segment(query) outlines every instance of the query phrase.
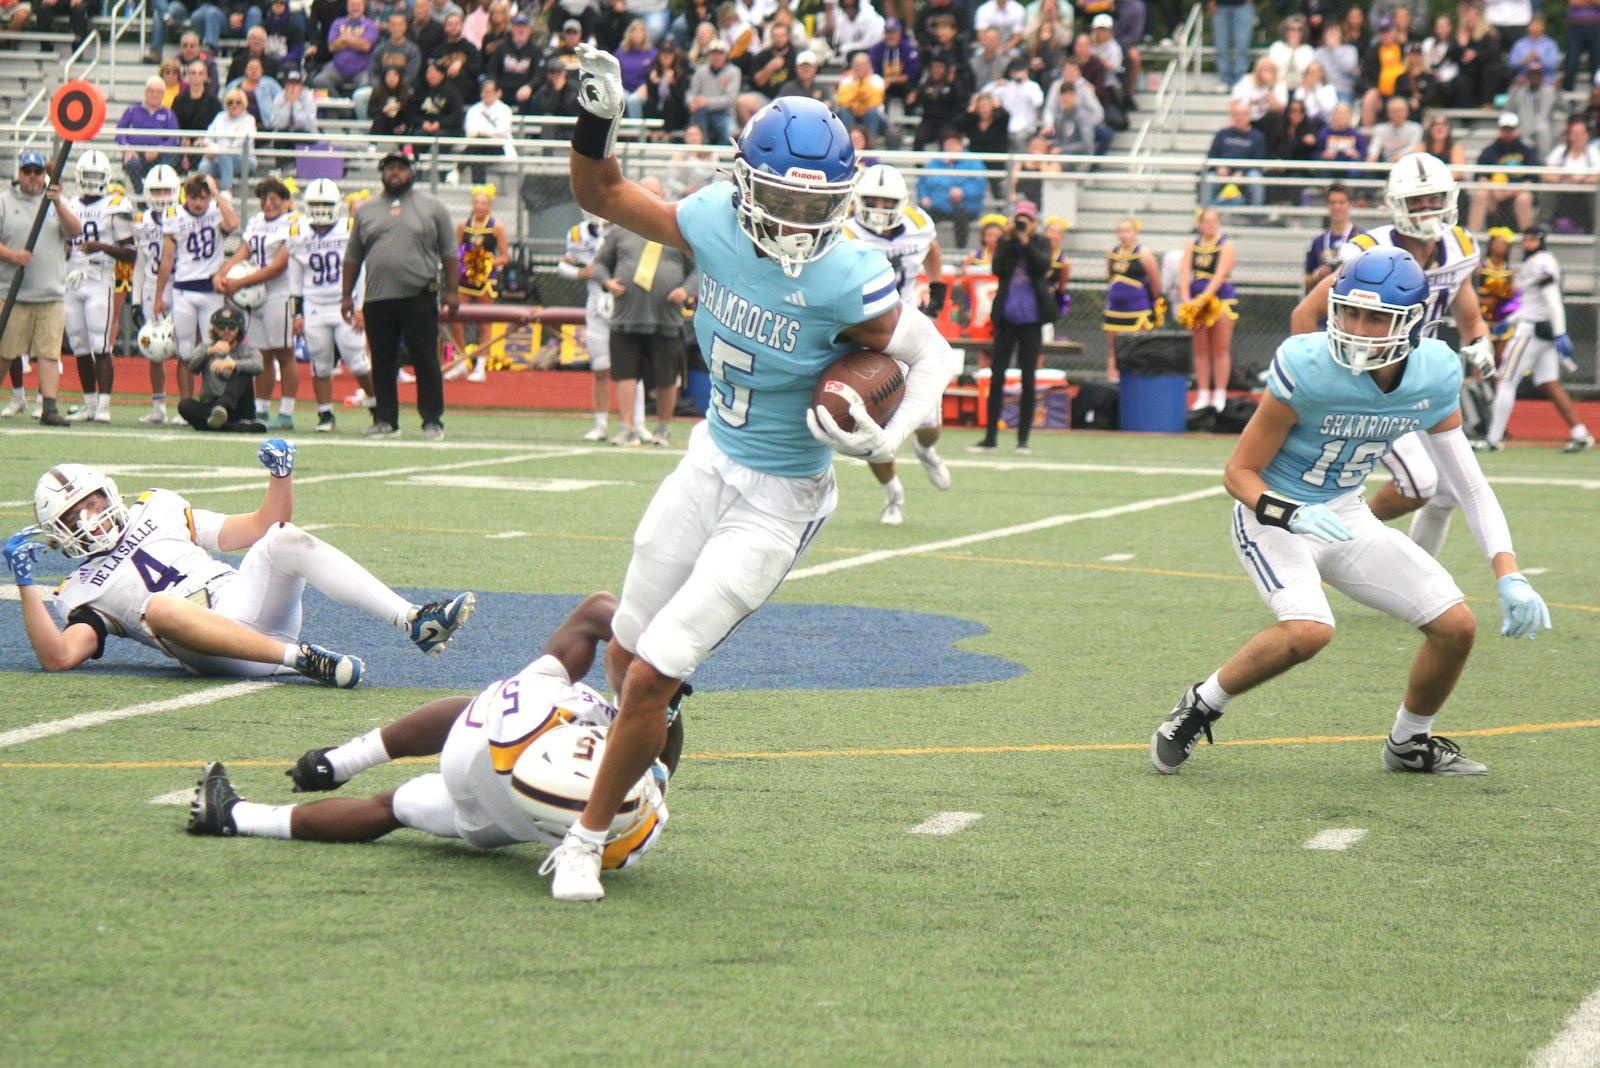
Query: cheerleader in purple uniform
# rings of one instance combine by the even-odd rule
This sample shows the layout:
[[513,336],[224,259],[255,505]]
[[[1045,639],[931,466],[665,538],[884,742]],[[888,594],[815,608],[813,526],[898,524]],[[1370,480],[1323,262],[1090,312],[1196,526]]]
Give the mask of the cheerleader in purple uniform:
[[1115,225],[1117,244],[1107,256],[1107,286],[1103,324],[1107,340],[1108,355],[1106,371],[1108,381],[1117,382],[1119,378],[1116,362],[1116,335],[1123,333],[1136,333],[1157,329],[1164,318],[1164,303],[1159,296],[1160,268],[1153,254],[1137,243],[1138,224],[1133,219],[1122,219]]
[[1230,276],[1235,263],[1236,249],[1228,239],[1220,234],[1220,214],[1213,209],[1205,209],[1198,216],[1197,235],[1186,247],[1180,272],[1180,289],[1191,298],[1180,310],[1180,323],[1191,331],[1194,354],[1197,397],[1190,410],[1198,410],[1210,405],[1220,410],[1225,405],[1231,368],[1231,341],[1235,322],[1237,297]]

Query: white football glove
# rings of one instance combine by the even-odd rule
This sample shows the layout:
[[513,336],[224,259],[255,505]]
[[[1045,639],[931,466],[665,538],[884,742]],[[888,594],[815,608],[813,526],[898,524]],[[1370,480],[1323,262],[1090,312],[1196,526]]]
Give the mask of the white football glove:
[[827,409],[819,405],[807,410],[807,426],[813,437],[842,454],[879,464],[892,462],[899,442],[891,440],[889,435],[873,421],[860,397],[852,392],[845,394],[851,397],[849,411],[855,422],[856,430],[844,431]]
[[1478,339],[1465,345],[1459,350],[1460,356],[1468,361],[1482,378],[1492,378],[1496,372],[1494,346],[1489,336],[1486,334]]
[[625,109],[626,96],[623,88],[619,63],[615,56],[584,42],[577,47],[579,62],[579,103],[584,109],[602,119],[613,120],[619,117]]

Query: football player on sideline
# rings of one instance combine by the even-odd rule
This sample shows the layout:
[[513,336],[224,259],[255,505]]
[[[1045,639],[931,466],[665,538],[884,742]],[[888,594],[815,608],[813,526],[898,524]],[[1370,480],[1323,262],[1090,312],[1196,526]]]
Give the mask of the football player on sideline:
[[341,212],[341,194],[336,184],[327,178],[311,181],[304,195],[305,212],[290,222],[287,244],[289,260],[289,302],[294,336],[304,337],[310,360],[318,420],[315,432],[330,433],[336,430],[333,377],[336,356],[358,381],[365,406],[375,425],[376,400],[364,335],[341,316],[343,258],[350,238],[351,219]]
[[[255,416],[272,430],[294,430],[293,413],[300,375],[292,350],[290,301],[291,287],[286,244],[291,225],[298,215],[291,213],[292,193],[281,179],[270,176],[259,181],[254,188],[261,210],[248,220],[240,247],[223,263],[213,282],[225,299],[252,285],[263,284],[265,296],[259,305],[246,309],[249,319],[247,340],[263,352],[264,365],[255,382]],[[269,421],[271,399],[274,388],[281,384],[280,413]],[[256,269],[240,278],[229,278],[229,271],[242,263]]]
[[1522,376],[1528,374],[1537,390],[1550,400],[1571,431],[1562,453],[1578,453],[1594,444],[1594,439],[1576,411],[1559,378],[1562,363],[1576,371],[1572,358],[1574,347],[1567,333],[1566,317],[1561,290],[1561,267],[1556,257],[1545,249],[1546,231],[1537,225],[1520,237],[1525,258],[1517,274],[1517,288],[1521,295],[1521,304],[1515,315],[1515,325],[1494,395],[1490,425],[1484,441],[1472,443],[1481,451],[1500,451]]
[[[405,827],[487,849],[528,842],[557,846],[561,837],[534,824],[515,802],[512,772],[519,756],[549,730],[564,723],[609,725],[617,709],[582,681],[594,662],[598,643],[612,640],[610,621],[618,602],[610,593],[595,593],[580,603],[546,641],[540,657],[512,677],[495,681],[475,697],[455,696],[434,700],[387,725],[340,746],[308,750],[288,772],[297,793],[335,790],[361,772],[401,757],[439,756],[439,769],[368,798],[328,798],[295,805],[256,804],[238,797],[221,762],[206,765],[196,789],[187,830],[196,835],[265,837],[330,842],[365,842]],[[630,826],[605,845],[603,866],[610,869],[629,866],[653,846],[669,817],[662,797],[668,777],[676,770],[683,743],[683,722],[674,700],[672,724],[646,787],[649,802]]]
[[[198,509],[170,490],[151,489],[126,508],[113,480],[87,465],[62,463],[40,477],[33,499],[37,523],[6,540],[2,553],[18,587],[26,633],[44,670],[65,671],[102,656],[107,636],[127,637],[168,654],[194,674],[251,678],[294,672],[346,689],[360,682],[364,662],[299,640],[303,588],[308,582],[333,600],[361,610],[406,634],[425,654],[436,655],[473,613],[474,594],[419,605],[411,604],[338,549],[292,524],[294,445],[272,438],[259,447],[258,458],[270,473],[265,497],[256,512],[229,515]],[[35,561],[48,547],[58,549],[77,565],[48,604],[33,582]],[[247,550],[238,570],[212,554]]]
[[183,200],[161,214],[163,239],[152,311],[156,319],[172,312],[179,359],[188,365],[196,349],[205,345],[211,317],[225,301],[213,284],[225,259],[223,238],[238,229],[239,221],[229,198],[218,191],[214,177],[195,173],[182,184]]
[[[161,163],[150,170],[146,177],[144,190],[149,206],[134,220],[138,255],[134,278],[136,300],[141,304],[145,325],[154,324],[159,317],[154,312],[163,248],[163,217],[178,204],[180,180],[175,168]],[[140,424],[162,425],[167,422],[166,398],[167,374],[165,360],[150,360],[151,410],[139,419]],[[185,361],[178,360],[178,400],[189,396],[192,376]],[[167,308],[172,306],[171,280],[163,294]]]
[[[894,167],[879,163],[865,169],[857,185],[854,218],[843,225],[844,236],[883,250],[895,272],[902,300],[915,304],[919,274],[928,274],[929,301],[920,310],[930,318],[936,318],[944,308],[948,286],[943,280],[943,260],[933,221],[910,203],[910,193],[902,175]],[[931,483],[941,492],[950,489],[950,472],[934,447],[941,435],[942,407],[937,403],[914,432],[913,448]],[[886,464],[868,463],[886,495],[879,522],[888,525],[901,525],[904,515],[904,492],[893,459]],[[950,378],[960,373],[960,367],[952,364]]]
[[[1372,247],[1387,246],[1404,248],[1426,269],[1431,293],[1423,316],[1422,337],[1436,338],[1439,324],[1449,314],[1464,342],[1459,353],[1484,378],[1495,373],[1494,347],[1471,281],[1481,257],[1471,234],[1456,225],[1458,186],[1447,166],[1433,155],[1419,153],[1402,158],[1391,170],[1383,198],[1394,222],[1347,241],[1340,248],[1341,263],[1348,263]],[[1382,461],[1393,479],[1374,493],[1370,508],[1384,522],[1415,511],[1410,533],[1413,540],[1435,557],[1443,545],[1457,500],[1455,489],[1439,481],[1437,461],[1427,435],[1417,434],[1399,438]],[[1329,313],[1329,294],[1338,277],[1337,272],[1314,287],[1291,314],[1291,334],[1316,332]]]
[[1497,578],[1504,637],[1532,637],[1551,626],[1548,607],[1518,570],[1505,517],[1462,431],[1459,404],[1462,370],[1456,354],[1441,341],[1420,337],[1430,297],[1430,279],[1406,250],[1380,244],[1342,267],[1330,296],[1328,331],[1290,337],[1280,346],[1269,368],[1268,389],[1224,470],[1224,484],[1234,497],[1233,534],[1236,554],[1278,622],[1254,636],[1209,677],[1190,688],[1151,738],[1150,757],[1158,772],[1175,774],[1232,700],[1317,654],[1333,637],[1335,619],[1321,583],[1422,630],[1423,638],[1381,759],[1388,770],[1451,775],[1482,775],[1486,766],[1462,756],[1453,742],[1432,734],[1433,720],[1458,681],[1474,642],[1476,622],[1457,585],[1435,558],[1373,514],[1360,488],[1396,437],[1425,431],[1442,470],[1459,492],[1469,525]]
[[[832,452],[883,464],[942,397],[951,349],[921,312],[901,303],[894,273],[882,253],[857,242],[839,240],[859,172],[848,132],[826,105],[802,96],[782,97],[755,113],[737,139],[732,182],[713,182],[680,201],[666,202],[625,179],[612,151],[625,100],[618,61],[608,53],[580,44],[580,107],[570,153],[571,187],[580,207],[651,240],[692,252],[700,275],[694,328],[712,377],[712,412],[692,430],[685,457],[661,485],[641,521],[605,656],[607,676],[621,700],[584,814],[550,857],[553,896],[560,900],[597,900],[605,895],[599,876],[604,837],[624,797],[663,746],[668,704],[685,678],[748,616],[765,602],[809,546],[836,505]],[[873,423],[859,399],[850,406],[856,429],[846,431],[810,400],[821,372],[842,355],[861,348],[884,352],[910,367],[904,398],[886,428]]]
[[70,240],[64,312],[67,342],[77,362],[84,393],[84,406],[67,414],[68,421],[111,422],[110,407],[114,382],[114,274],[117,263],[132,263],[138,254],[134,239],[132,203],[111,189],[111,163],[102,151],[90,150],[77,162],[76,174],[79,193],[68,205],[84,226],[80,234]]

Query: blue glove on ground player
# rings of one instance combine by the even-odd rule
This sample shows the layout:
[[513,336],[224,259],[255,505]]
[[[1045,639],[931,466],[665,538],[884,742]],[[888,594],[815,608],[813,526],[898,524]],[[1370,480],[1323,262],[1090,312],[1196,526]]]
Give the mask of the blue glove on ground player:
[[1568,335],[1564,334],[1559,334],[1554,339],[1554,344],[1559,356],[1565,359],[1570,359],[1574,352],[1574,347]]
[[857,428],[851,431],[842,430],[828,409],[815,405],[807,411],[807,426],[813,437],[842,454],[875,463],[887,463],[893,460],[895,451],[882,428],[873,421],[860,398],[856,396],[850,403],[849,410]]
[[1307,535],[1325,543],[1330,543],[1350,540],[1352,535],[1348,528],[1332,509],[1322,504],[1310,504],[1297,507],[1288,521],[1288,529],[1295,533]]
[[50,549],[47,545],[33,539],[44,532],[38,526],[30,526],[14,534],[5,542],[3,551],[6,564],[12,572],[16,586],[21,587],[34,585],[33,568],[35,558]]
[[296,446],[282,438],[273,438],[264,442],[258,451],[258,459],[270,472],[274,478],[288,477],[292,472]]
[[1532,641],[1540,629],[1552,629],[1550,613],[1544,600],[1519,572],[1499,578],[1497,586],[1502,612],[1501,636],[1514,638],[1527,637]]

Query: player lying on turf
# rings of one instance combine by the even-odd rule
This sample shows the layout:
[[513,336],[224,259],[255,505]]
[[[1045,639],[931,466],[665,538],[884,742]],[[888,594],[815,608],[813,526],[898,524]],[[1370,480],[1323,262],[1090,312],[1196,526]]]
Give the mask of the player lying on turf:
[[[369,798],[330,798],[301,804],[276,806],[245,801],[237,795],[221,762],[206,765],[197,787],[187,830],[197,835],[274,837],[331,842],[369,841],[405,827],[487,848],[533,841],[555,847],[565,832],[537,826],[516,800],[512,772],[520,755],[548,732],[568,722],[608,727],[618,711],[581,680],[593,664],[598,643],[612,641],[611,620],[618,602],[610,593],[595,593],[578,605],[548,639],[539,658],[511,677],[494,682],[474,698],[459,696],[434,700],[384,727],[337,747],[309,750],[288,773],[298,793],[334,790],[364,770],[398,758],[440,755],[439,769]],[[677,707],[690,690],[685,684],[671,703],[665,744],[641,784],[643,801],[603,847],[603,866],[609,869],[627,866],[651,848],[668,818],[663,796],[668,775],[675,771],[683,744],[683,721]],[[563,817],[570,823],[579,815],[575,807]]]
[[[127,637],[167,653],[197,675],[256,677],[292,672],[347,689],[358,684],[364,667],[362,660],[299,640],[303,590],[307,581],[335,601],[362,610],[403,632],[426,654],[438,654],[474,610],[475,595],[465,592],[449,600],[416,605],[405,600],[342,552],[292,524],[294,445],[272,438],[259,447],[258,458],[271,474],[264,500],[255,512],[229,515],[192,508],[186,499],[167,490],[149,489],[126,508],[114,480],[82,464],[58,464],[39,479],[34,495],[36,523],[7,539],[3,555],[18,587],[26,631],[41,666],[48,671],[68,670],[103,655],[106,636]],[[33,582],[35,559],[48,548],[56,548],[78,565],[48,604]],[[238,569],[212,554],[248,550]]]
[[1251,639],[1209,677],[1190,688],[1152,737],[1150,754],[1157,771],[1176,773],[1232,699],[1309,659],[1332,640],[1335,621],[1321,583],[1421,629],[1424,639],[1381,759],[1388,770],[1455,775],[1485,773],[1484,765],[1463,757],[1453,742],[1431,735],[1432,722],[1465,667],[1475,636],[1475,619],[1448,572],[1420,546],[1376,518],[1361,494],[1362,484],[1393,441],[1402,434],[1424,431],[1497,578],[1504,637],[1531,637],[1551,623],[1546,604],[1519,572],[1504,514],[1460,428],[1461,363],[1447,344],[1420,336],[1429,293],[1429,279],[1408,251],[1379,245],[1342,267],[1331,290],[1328,331],[1297,335],[1280,346],[1269,369],[1268,390],[1225,468],[1224,483],[1234,497],[1233,532],[1236,554],[1279,622]]

